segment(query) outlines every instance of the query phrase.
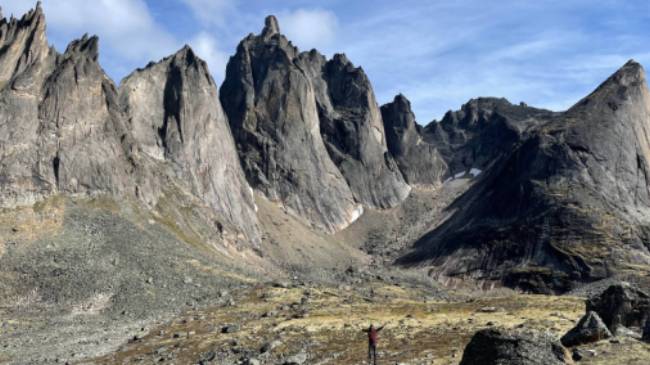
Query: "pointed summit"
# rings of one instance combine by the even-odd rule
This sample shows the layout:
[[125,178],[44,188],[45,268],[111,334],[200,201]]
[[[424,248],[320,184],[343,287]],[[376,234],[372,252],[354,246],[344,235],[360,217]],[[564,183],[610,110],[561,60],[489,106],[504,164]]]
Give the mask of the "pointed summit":
[[632,59],[630,59],[619,69],[602,84],[599,89],[612,83],[618,85],[628,87],[635,86],[639,86],[645,84],[646,77],[645,76],[645,72],[642,65]]
[[270,37],[276,34],[280,33],[280,30],[277,18],[273,15],[270,15],[265,18],[265,26],[262,32],[262,36],[265,38]]
[[636,100],[631,104],[640,105],[647,102],[648,96],[645,71],[641,64],[632,59],[627,62],[606,80],[601,84],[590,94],[581,100],[572,107],[568,112],[578,112],[593,108],[601,109],[606,106],[611,109],[616,110],[627,100]]
[[71,42],[66,49],[65,54],[69,56],[76,55],[81,55],[85,56],[94,61],[97,61],[99,54],[99,44],[98,46],[99,39],[96,35],[90,36],[88,34],[84,34],[81,39],[78,39]]

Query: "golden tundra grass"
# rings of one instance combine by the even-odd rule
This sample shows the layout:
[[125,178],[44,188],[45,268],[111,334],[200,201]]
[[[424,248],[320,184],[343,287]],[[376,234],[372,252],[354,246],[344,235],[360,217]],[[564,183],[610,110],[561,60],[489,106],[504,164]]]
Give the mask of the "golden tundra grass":
[[[91,361],[98,364],[131,363],[152,363],[158,360],[154,352],[160,348],[177,349],[174,364],[197,363],[202,353],[217,349],[229,349],[234,339],[240,348],[259,349],[267,342],[279,340],[282,344],[271,351],[276,354],[292,355],[304,349],[310,356],[309,364],[363,364],[367,355],[366,338],[362,330],[370,323],[387,325],[380,337],[380,355],[383,364],[459,364],[464,346],[477,330],[488,327],[523,328],[549,332],[558,338],[573,326],[585,311],[583,298],[515,294],[499,297],[478,298],[452,302],[424,300],[426,293],[394,286],[376,285],[371,296],[365,296],[351,288],[300,288],[290,289],[259,287],[236,294],[236,306],[192,310],[167,323],[151,329],[142,340],[126,345],[117,352]],[[599,354],[596,358],[583,360],[582,364],[641,364],[650,357],[650,346],[634,341],[623,340],[621,344],[610,344],[607,340],[592,346]],[[308,315],[295,318],[296,311],[287,307],[299,302],[304,295],[311,299],[305,304]],[[220,330],[224,325],[233,323],[241,326],[240,331],[223,335]],[[485,307],[495,307],[497,312],[485,313],[480,310]],[[175,333],[190,333],[189,337],[174,338]],[[269,311],[277,311],[277,315],[262,316]],[[611,346],[624,346],[617,350]]]

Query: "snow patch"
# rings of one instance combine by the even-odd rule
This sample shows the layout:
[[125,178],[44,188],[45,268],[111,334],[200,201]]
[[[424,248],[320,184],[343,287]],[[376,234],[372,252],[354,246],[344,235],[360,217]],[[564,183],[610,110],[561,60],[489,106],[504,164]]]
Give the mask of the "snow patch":
[[475,168],[471,168],[469,172],[469,174],[473,176],[474,177],[476,177],[482,173],[482,170]]
[[362,205],[358,205],[351,213],[349,221],[349,225],[350,224],[354,222],[364,213],[364,209]]

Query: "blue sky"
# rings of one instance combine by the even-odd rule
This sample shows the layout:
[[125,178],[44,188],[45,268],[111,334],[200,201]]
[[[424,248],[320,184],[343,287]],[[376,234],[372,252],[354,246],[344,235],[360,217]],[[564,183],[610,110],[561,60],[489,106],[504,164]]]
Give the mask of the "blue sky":
[[[239,40],[249,33],[259,33],[267,13],[278,16],[281,30],[303,50],[314,48],[329,56],[337,52],[345,52],[354,63],[363,67],[371,79],[380,104],[391,100],[400,91],[411,100],[419,122],[425,124],[476,96],[503,96],[514,102],[524,101],[531,105],[557,110],[565,109],[587,94],[631,57],[650,67],[650,0],[539,0],[535,1],[513,0],[486,1],[482,0],[439,1],[389,0],[127,0],[44,0],[43,4],[48,22],[48,39],[58,50],[63,50],[68,42],[86,32],[100,36],[100,58],[103,66],[116,83],[135,68],[173,53],[187,43],[208,63],[217,82],[221,82],[228,57],[233,53]],[[0,0],[4,15],[20,15],[36,3],[30,0]]]

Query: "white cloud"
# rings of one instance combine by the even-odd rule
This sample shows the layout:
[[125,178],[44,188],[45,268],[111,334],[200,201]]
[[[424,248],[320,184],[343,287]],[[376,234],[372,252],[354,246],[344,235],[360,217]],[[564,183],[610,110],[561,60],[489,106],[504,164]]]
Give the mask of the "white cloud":
[[192,11],[199,21],[203,22],[206,25],[213,25],[222,26],[230,14],[235,11],[235,0],[182,0]]
[[[43,6],[49,29],[59,37],[71,40],[85,33],[95,34],[99,36],[101,42],[116,51],[120,56],[132,61],[137,60],[160,58],[169,53],[179,46],[174,37],[155,22],[144,0],[43,0]],[[5,13],[12,13],[18,16],[36,4],[23,0],[9,0],[4,2]]]
[[326,49],[332,44],[336,37],[338,22],[336,15],[330,11],[318,9],[298,9],[291,12],[285,12],[278,14],[280,28],[282,33],[286,35],[291,40],[302,49],[306,50],[311,48]]
[[205,32],[201,32],[194,37],[190,42],[190,45],[199,57],[205,60],[208,64],[210,71],[215,79],[219,82],[223,79],[223,77],[228,59],[228,55],[220,50],[214,37]]

